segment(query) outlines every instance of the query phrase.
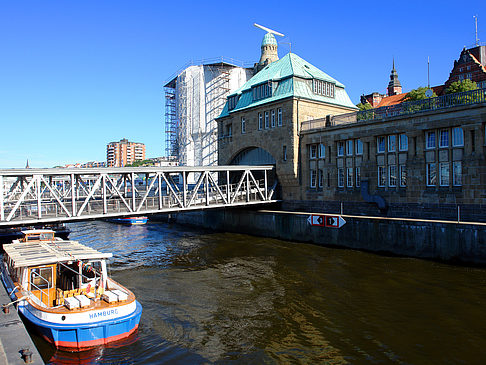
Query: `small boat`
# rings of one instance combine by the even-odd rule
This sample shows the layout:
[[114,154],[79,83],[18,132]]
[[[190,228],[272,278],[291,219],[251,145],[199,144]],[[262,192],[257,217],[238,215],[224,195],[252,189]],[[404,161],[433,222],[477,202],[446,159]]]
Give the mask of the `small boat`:
[[38,240],[33,240],[33,232],[29,232],[24,239],[3,246],[5,253],[0,267],[2,281],[12,300],[8,305],[16,304],[20,314],[35,327],[41,336],[56,347],[67,351],[80,351],[103,345],[128,337],[137,330],[142,312],[142,308],[132,292],[108,276],[106,260],[112,257],[112,253],[103,253],[74,241],[57,240],[44,240],[41,233]]
[[141,216],[137,217],[125,217],[109,219],[108,221],[115,223],[129,225],[142,225],[147,223],[148,219],[146,216]]

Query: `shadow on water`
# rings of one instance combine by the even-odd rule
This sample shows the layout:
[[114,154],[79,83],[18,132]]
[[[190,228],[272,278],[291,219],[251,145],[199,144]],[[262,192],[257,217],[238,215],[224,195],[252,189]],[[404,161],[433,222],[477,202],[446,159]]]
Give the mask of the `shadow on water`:
[[400,363],[415,364],[448,363],[481,363],[486,356],[486,278],[484,269],[452,266],[434,262],[396,257],[387,257],[349,250],[343,250],[229,233],[210,233],[162,223],[127,227],[100,221],[71,224],[72,238],[101,251],[112,252],[111,275],[134,292],[144,308],[138,332],[124,342],[75,354],[55,350],[40,338],[34,338],[47,363],[204,364],[208,363],[271,364],[291,363],[366,364]]

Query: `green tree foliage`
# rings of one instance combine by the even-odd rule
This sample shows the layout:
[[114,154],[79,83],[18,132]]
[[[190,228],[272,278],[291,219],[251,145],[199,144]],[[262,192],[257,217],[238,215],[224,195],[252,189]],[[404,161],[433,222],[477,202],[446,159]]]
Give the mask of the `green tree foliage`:
[[445,94],[449,94],[468,91],[477,89],[477,85],[476,82],[474,82],[468,79],[467,79],[460,81],[456,81],[450,84],[450,86],[445,90]]
[[[428,88],[426,87],[419,87],[419,88],[412,90],[408,93],[407,94],[405,100],[408,101],[413,101],[426,99],[427,97],[425,94]],[[432,97],[437,97],[437,96],[434,91]]]
[[360,111],[372,109],[372,107],[370,103],[366,102],[367,103],[360,103],[356,105],[359,109]]
[[154,164],[152,160],[138,160],[130,164],[129,164],[124,167],[134,167],[149,166],[153,166]]

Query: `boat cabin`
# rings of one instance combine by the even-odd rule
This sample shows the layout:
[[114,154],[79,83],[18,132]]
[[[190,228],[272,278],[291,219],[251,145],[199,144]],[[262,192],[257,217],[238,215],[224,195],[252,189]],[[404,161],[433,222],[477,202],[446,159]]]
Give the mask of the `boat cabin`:
[[55,231],[51,230],[41,230],[37,229],[35,230],[26,230],[21,232],[23,236],[17,241],[22,242],[43,241],[52,241],[56,240],[55,235]]
[[[32,299],[37,305],[48,308],[65,305],[70,309],[71,301],[79,307],[79,302],[83,307],[83,302],[90,304],[90,299],[95,300],[103,295],[107,286],[107,276],[106,259],[112,257],[112,253],[103,253],[74,241],[45,241],[41,240],[33,241],[26,241],[4,245],[6,265],[12,280],[20,285],[24,291],[29,292]],[[78,298],[75,302],[72,297]]]

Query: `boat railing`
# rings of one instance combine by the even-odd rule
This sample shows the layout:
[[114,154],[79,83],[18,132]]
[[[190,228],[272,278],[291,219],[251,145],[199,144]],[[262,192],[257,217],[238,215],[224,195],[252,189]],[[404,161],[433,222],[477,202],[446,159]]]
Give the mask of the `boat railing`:
[[[47,296],[47,303],[51,303],[50,298],[49,291],[52,287],[50,282],[39,274],[33,271],[32,273],[32,277],[38,279],[45,282],[44,286],[46,283],[47,285],[47,293],[41,288],[35,284],[34,285],[34,280],[31,280],[31,293],[33,287],[35,290],[39,290],[40,294],[40,302],[39,304],[43,306],[47,306],[44,302],[44,296]],[[37,299],[37,297],[34,293],[34,297],[36,297]]]

